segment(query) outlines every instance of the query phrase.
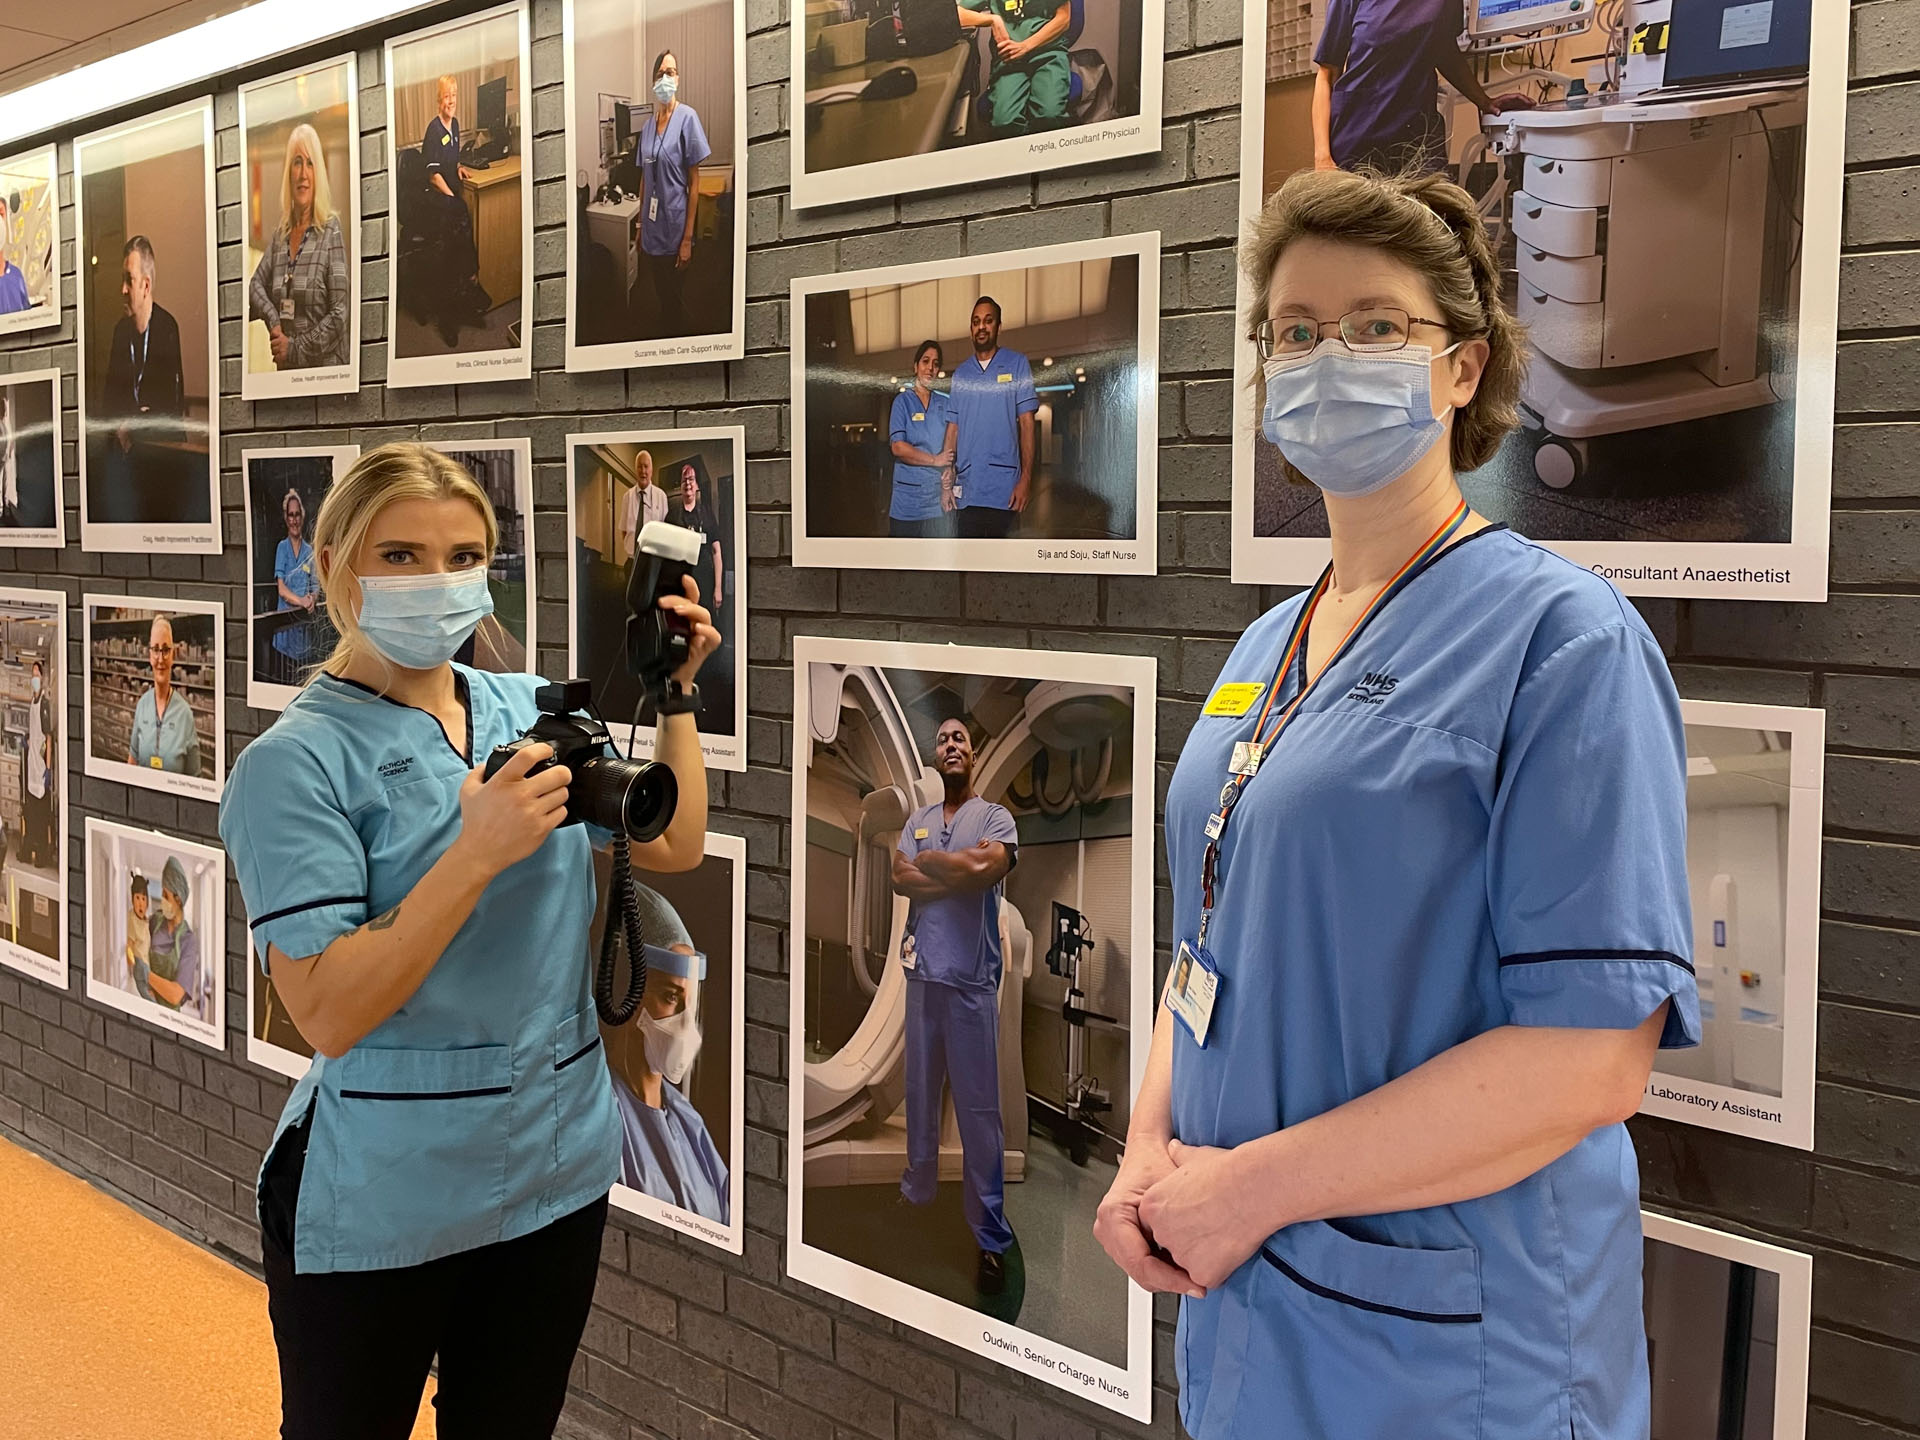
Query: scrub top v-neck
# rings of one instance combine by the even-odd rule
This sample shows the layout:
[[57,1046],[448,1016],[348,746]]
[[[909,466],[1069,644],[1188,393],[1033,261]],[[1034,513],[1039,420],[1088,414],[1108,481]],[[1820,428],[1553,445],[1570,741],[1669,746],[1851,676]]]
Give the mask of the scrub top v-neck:
[[[1662,1045],[1695,1044],[1699,1034],[1685,865],[1685,746],[1672,679],[1647,627],[1607,582],[1500,527],[1472,534],[1428,561],[1338,654],[1242,788],[1220,850],[1219,883],[1206,945],[1221,975],[1205,1046],[1174,1025],[1173,1131],[1184,1143],[1231,1147],[1297,1124],[1375,1089],[1478,1034],[1505,1025],[1631,1029],[1671,1000]],[[1183,1302],[1177,1346],[1183,1420],[1197,1440],[1255,1440],[1281,1415],[1297,1440],[1632,1440],[1647,1430],[1648,1389],[1641,1325],[1637,1167],[1625,1126],[1608,1125],[1517,1186],[1459,1205],[1285,1227],[1206,1300]],[[1252,739],[1262,700],[1198,719],[1171,782],[1164,815],[1178,942],[1196,937],[1202,856],[1236,742]],[[1306,598],[1300,595],[1255,622],[1232,652],[1215,687],[1269,685]],[[1279,677],[1278,706],[1299,694],[1304,661]]]
[[[339,1058],[318,1056],[289,1099],[275,1137],[304,1122],[307,1148],[296,1213],[294,1263],[300,1273],[403,1266],[529,1233],[605,1194],[619,1175],[620,1130],[590,994],[589,931],[596,900],[589,837],[581,826],[565,826],[491,882],[432,970],[401,1008]],[[327,675],[317,679],[238,757],[221,802],[220,827],[245,899],[257,958],[271,946],[298,963],[400,903],[460,833],[459,791],[476,758],[522,732],[536,717],[536,676],[492,674],[455,665],[456,684],[465,702],[466,734],[450,738],[437,717]]]

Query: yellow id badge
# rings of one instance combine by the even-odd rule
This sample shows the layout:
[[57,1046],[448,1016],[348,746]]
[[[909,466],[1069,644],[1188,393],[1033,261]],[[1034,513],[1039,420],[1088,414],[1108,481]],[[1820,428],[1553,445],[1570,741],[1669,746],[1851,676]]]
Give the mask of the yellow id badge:
[[1203,714],[1209,716],[1239,717],[1248,713],[1267,687],[1264,682],[1232,682],[1219,685],[1203,708]]
[[160,756],[156,755],[150,758],[149,764],[150,768],[159,769],[163,769],[163,763]]
[[924,840],[928,838],[929,834],[928,828],[924,827],[915,828],[914,835],[914,839],[919,840]]

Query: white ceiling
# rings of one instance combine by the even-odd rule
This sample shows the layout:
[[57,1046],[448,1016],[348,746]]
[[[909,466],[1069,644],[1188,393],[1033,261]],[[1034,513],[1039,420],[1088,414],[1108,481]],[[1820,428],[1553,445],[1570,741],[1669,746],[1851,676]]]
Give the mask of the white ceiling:
[[57,0],[8,0],[0,14],[0,94],[185,29],[217,15],[245,8],[252,0]]

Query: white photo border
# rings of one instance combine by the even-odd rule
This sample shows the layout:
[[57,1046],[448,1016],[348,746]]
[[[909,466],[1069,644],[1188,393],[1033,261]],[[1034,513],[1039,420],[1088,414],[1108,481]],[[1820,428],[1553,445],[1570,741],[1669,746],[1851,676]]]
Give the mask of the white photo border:
[[[1791,739],[1783,930],[1782,1094],[1778,1101],[1735,1087],[1661,1073],[1658,1055],[1638,1112],[1811,1151],[1814,1146],[1818,1012],[1819,911],[1824,770],[1825,712],[1821,709],[1681,699],[1682,723],[1692,726],[1789,732]],[[1778,1118],[1766,1107],[1778,1104]]]
[[[795,210],[997,182],[1027,174],[1045,175],[1117,159],[1159,152],[1162,148],[1165,16],[1164,0],[1141,0],[1140,111],[1110,121],[841,167],[809,172],[807,165],[806,88],[806,25],[799,14],[790,23],[788,120],[792,144],[791,202]],[[930,184],[925,176],[929,159],[937,162],[936,177]]]
[[61,906],[57,959],[51,959],[12,942],[0,941],[0,964],[62,990],[70,989],[71,896],[68,880],[70,873],[69,788],[73,782],[69,767],[68,670],[71,656],[68,646],[67,596],[59,592],[0,586],[0,601],[46,607],[54,619],[60,681],[56,697],[60,716],[55,764],[58,780],[57,829],[60,880],[50,892],[36,885],[21,887],[29,893],[44,894]]
[[[1784,543],[1530,539],[1609,579],[1626,595],[1815,602],[1827,600],[1846,101],[1850,19],[1846,6],[1815,4],[1813,12],[1808,83],[1794,409],[1792,538]],[[1330,542],[1324,537],[1258,537],[1253,533],[1255,449],[1259,428],[1254,350],[1240,326],[1252,297],[1245,273],[1237,276],[1233,317],[1234,391],[1231,578],[1235,583],[1310,585],[1330,560]],[[1243,0],[1244,51],[1241,100],[1240,217],[1243,228],[1260,213],[1263,186],[1267,7],[1264,0]]]
[[[294,458],[331,458],[335,464],[334,481],[338,481],[359,456],[360,446],[350,445],[330,446],[244,449],[241,455],[241,485],[246,529],[244,590],[250,595],[256,555],[254,527],[255,499],[252,486],[251,465],[255,459]],[[247,673],[246,704],[251,708],[280,712],[300,693],[301,687],[282,685],[257,678],[254,671],[255,616],[250,597],[246,606],[246,659]],[[306,539],[311,543],[311,520],[310,516]]]
[[[90,815],[85,817],[87,933],[86,998],[183,1037],[225,1055],[226,1051],[227,948],[226,943],[226,852],[219,847],[209,846],[168,833],[105,820]],[[220,878],[208,886],[207,896],[216,923],[203,934],[202,964],[216,966],[214,1017],[208,1022],[198,1022],[94,979],[92,963],[92,938],[100,932],[91,913],[95,839],[103,835],[178,850],[213,865]],[[198,888],[191,903],[199,904]]]
[[705,835],[704,856],[725,858],[731,865],[730,929],[731,943],[731,1072],[730,1081],[728,1223],[723,1226],[640,1191],[616,1182],[609,1198],[614,1207],[735,1255],[744,1254],[744,1211],[746,1199],[744,1149],[746,930],[747,842],[744,837],[709,830]]
[[53,295],[50,303],[12,314],[0,315],[0,337],[10,337],[60,325],[62,318],[61,288],[63,277],[60,272],[64,236],[59,191],[60,175],[57,144],[50,144],[0,157],[0,173],[16,167],[24,169],[38,161],[44,161],[53,199]]
[[[744,324],[747,244],[746,204],[749,158],[747,146],[746,0],[731,0],[734,65],[734,171],[733,278],[730,300],[731,329],[727,332],[585,345],[576,343],[578,267],[570,263],[566,268],[565,367],[569,373],[586,373],[680,363],[702,363],[741,359],[745,356]],[[577,177],[584,168],[579,164],[575,117],[575,0],[564,0],[562,40],[564,83],[566,174]],[[580,254],[578,206],[567,206],[568,256]],[[644,8],[635,0],[636,16]]]
[[524,437],[424,440],[419,443],[457,460],[460,452],[508,450],[515,454],[515,498],[526,532],[526,604],[524,645],[527,666],[522,673],[538,675],[537,642],[538,574],[537,543],[534,509],[533,468],[531,439]]
[[75,283],[75,335],[80,338],[76,383],[81,549],[85,552],[116,553],[183,552],[216,554],[222,550],[220,478],[220,311],[217,273],[219,244],[215,166],[214,108],[208,96],[74,139],[73,191],[76,247],[85,244],[83,156],[88,148],[196,113],[201,117],[205,201],[205,272],[208,358],[207,477],[210,517],[206,523],[88,523],[88,465],[86,319],[86,284]]
[[1778,1278],[1779,1290],[1773,1406],[1774,1428],[1770,1440],[1805,1440],[1808,1398],[1813,1257],[1807,1253],[1767,1243],[1643,1209],[1641,1215],[1644,1238],[1772,1273]]
[[254,1034],[253,1016],[258,987],[271,982],[262,974],[260,958],[249,937],[246,955],[247,980],[245,990],[247,1010],[245,1029],[247,1058],[249,1062],[294,1081],[302,1079],[311,1067],[313,1056],[303,1056]]
[[[221,603],[136,594],[110,594],[89,592],[82,595],[82,683],[84,773],[89,776],[185,798],[218,803],[226,776],[225,683],[225,606]],[[214,711],[213,776],[211,780],[97,758],[93,755],[92,652],[94,612],[102,607],[147,610],[166,615],[192,614],[212,616],[214,623]]]
[[[349,251],[349,362],[344,366],[320,367],[283,373],[251,373],[246,366],[246,332],[253,321],[246,308],[246,287],[250,280],[243,267],[241,305],[242,331],[240,365],[242,399],[246,401],[292,396],[354,394],[360,386],[360,348],[362,344],[360,222],[361,141],[357,55],[351,52],[238,87],[239,148],[243,166],[246,162],[248,129],[247,94],[305,76],[345,66],[349,139],[347,203],[340,205]],[[242,184],[241,244],[243,256],[250,218],[251,187]]]
[[389,184],[397,175],[397,144],[394,117],[394,51],[437,36],[512,15],[518,26],[517,96],[521,121],[520,225],[521,229],[521,343],[517,350],[508,349],[405,358],[397,355],[398,274],[391,275],[387,300],[387,376],[384,384],[389,389],[531,380],[533,372],[534,129],[530,81],[530,22],[528,0],[512,0],[507,4],[480,10],[427,28],[388,38],[384,44],[382,66]]
[[[790,287],[790,402],[792,413],[793,566],[990,573],[1055,573],[1079,575],[1150,575],[1157,572],[1159,406],[1160,232],[1154,231],[950,259],[794,278]],[[807,534],[807,418],[805,304],[815,294],[981,273],[1034,270],[1053,265],[1124,256],[1137,258],[1136,535],[1132,540],[1061,540],[1030,538],[907,541],[886,537],[815,537]]]
[[0,374],[0,389],[39,382],[48,384],[53,392],[50,413],[53,441],[53,475],[55,520],[52,528],[13,529],[0,531],[0,546],[24,549],[63,549],[65,544],[65,479],[63,454],[64,432],[62,417],[62,371],[55,368]]
[[[1152,1419],[1152,1297],[1128,1279],[1126,1365],[1116,1366],[804,1243],[805,1103],[806,844],[796,836],[791,863],[789,1066],[788,1094],[787,1269],[791,1277],[1143,1423]],[[1153,813],[1139,787],[1153,774],[1157,682],[1154,657],[796,636],[793,641],[794,729],[791,812],[804,830],[810,741],[810,665],[821,663],[1125,686],[1133,692],[1133,771],[1136,789],[1131,834],[1130,1094],[1137,1094],[1145,1073],[1153,1025]]]
[[[566,438],[567,612],[567,667],[569,675],[581,675],[578,636],[578,549],[573,540],[577,515],[574,476],[575,453],[578,447],[609,443],[675,443],[723,441],[733,446],[733,525],[730,539],[736,559],[729,576],[736,598],[733,735],[699,734],[705,763],[710,767],[742,774],[747,770],[747,644],[749,600],[746,553],[746,445],[743,425],[570,433]],[[628,749],[657,746],[657,726],[633,726],[629,720],[606,716],[608,728],[616,743]]]

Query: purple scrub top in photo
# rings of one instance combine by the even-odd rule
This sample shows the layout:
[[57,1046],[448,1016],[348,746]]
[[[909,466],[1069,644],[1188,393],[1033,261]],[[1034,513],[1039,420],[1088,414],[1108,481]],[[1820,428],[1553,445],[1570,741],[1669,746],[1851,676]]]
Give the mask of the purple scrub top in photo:
[[1446,51],[1454,48],[1464,25],[1461,0],[1328,0],[1325,25],[1313,57],[1315,64],[1342,70],[1333,88],[1330,136],[1334,160],[1344,167],[1364,155],[1415,139],[1429,123],[1437,124],[1437,65]]

